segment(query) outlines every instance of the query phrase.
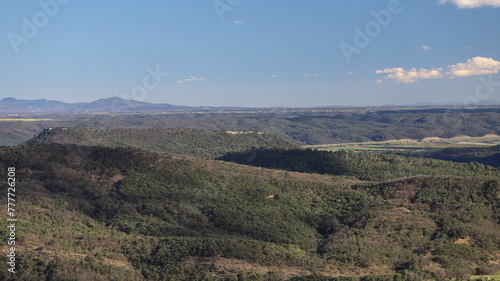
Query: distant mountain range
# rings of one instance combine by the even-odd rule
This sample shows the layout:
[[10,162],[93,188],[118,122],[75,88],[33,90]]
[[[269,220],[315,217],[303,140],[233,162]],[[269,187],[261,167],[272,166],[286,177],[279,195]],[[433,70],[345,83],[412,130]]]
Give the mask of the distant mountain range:
[[26,100],[9,97],[0,100],[0,113],[45,113],[68,112],[111,112],[134,111],[172,110],[179,110],[200,109],[203,107],[196,107],[180,106],[169,104],[156,104],[133,100],[128,100],[117,97],[107,98],[100,99],[89,103],[79,102],[81,103],[67,103],[59,101],[43,99],[31,100]]
[[500,105],[500,101],[482,100],[475,104],[471,102],[470,104],[460,103],[455,102],[441,103],[437,103],[419,102],[411,104],[403,105],[396,105],[392,104],[386,105],[384,106],[394,107],[401,106],[422,107],[444,106],[456,107],[481,106],[496,106]]
[[[218,107],[196,106],[182,106],[163,103],[159,104],[133,100],[128,100],[117,97],[99,99],[95,101],[88,103],[81,102],[77,103],[67,103],[59,101],[43,99],[31,100],[17,99],[12,97],[0,99],[0,114],[12,113],[52,113],[75,112],[122,112],[133,111],[137,112],[144,111],[167,111],[198,110],[202,111],[221,110],[249,110],[258,108],[242,107]],[[385,105],[380,107],[422,107],[445,106],[460,107],[465,105],[454,103],[440,104],[420,102],[408,105]],[[494,101],[482,101],[476,105],[483,106],[495,106],[500,105],[500,102]],[[349,106],[322,106],[317,108],[331,109],[336,108],[345,108]]]

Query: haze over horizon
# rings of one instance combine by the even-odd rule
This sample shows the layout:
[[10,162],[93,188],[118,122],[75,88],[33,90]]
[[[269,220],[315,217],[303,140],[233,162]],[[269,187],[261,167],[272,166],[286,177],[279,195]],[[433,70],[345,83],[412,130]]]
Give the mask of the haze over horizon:
[[500,1],[434,0],[430,1],[390,0],[365,2],[320,0],[315,2],[278,0],[270,2],[216,0],[212,1],[169,2],[109,1],[42,0],[38,1],[9,1],[0,4],[0,33],[4,35],[0,43],[0,78],[0,98],[13,97],[20,99],[48,99],[71,103],[90,102],[103,98],[117,97],[148,102],[190,106],[293,107],[333,106],[337,105],[352,106],[425,103],[470,103],[488,100],[500,102],[500,38],[498,34]]
[[285,109],[316,108],[344,108],[357,107],[361,108],[368,107],[403,107],[407,106],[426,107],[439,107],[444,106],[470,108],[476,108],[479,106],[499,106],[500,102],[488,100],[481,100],[475,104],[459,103],[436,103],[418,102],[410,104],[395,104],[373,105],[355,105],[350,106],[340,105],[299,106],[285,107],[287,106],[223,106],[187,105],[177,104],[148,102],[131,99],[125,99],[115,96],[114,97],[102,98],[88,102],[77,101],[75,102],[67,102],[56,100],[42,98],[33,100],[19,99],[12,97],[7,97],[0,99],[0,113],[12,113],[21,110],[17,113],[24,113],[69,112],[74,111],[79,112],[91,109],[101,111],[138,111],[186,110],[190,110],[202,108],[221,109],[225,108],[229,109],[236,108],[261,109],[277,109],[281,108]]

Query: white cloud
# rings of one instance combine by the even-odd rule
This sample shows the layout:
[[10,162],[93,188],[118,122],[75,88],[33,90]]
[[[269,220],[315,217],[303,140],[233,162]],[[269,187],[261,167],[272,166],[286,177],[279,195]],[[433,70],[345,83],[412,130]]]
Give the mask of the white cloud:
[[304,76],[312,77],[316,77],[320,75],[318,74],[304,74]]
[[349,75],[355,75],[353,74],[355,73],[351,72],[346,73]]
[[419,69],[413,68],[409,70],[405,70],[402,68],[387,68],[389,69],[377,70],[376,69],[375,73],[380,74],[388,74],[385,78],[392,79],[399,83],[412,83],[416,82],[421,79],[441,78],[444,76],[441,72],[443,68],[425,69]]
[[235,20],[234,23],[238,25],[240,24],[244,24],[244,22],[243,21]]
[[494,74],[498,73],[500,69],[500,62],[491,58],[479,57],[475,57],[471,59],[468,59],[466,63],[459,63],[448,66],[449,71],[445,73],[442,72],[442,68],[426,69],[419,69],[413,68],[409,70],[406,70],[402,68],[389,68],[381,70],[376,70],[375,73],[380,74],[389,74],[384,78],[394,80],[395,82],[404,83],[414,83],[421,79],[425,79],[449,77],[450,78],[472,76],[477,75]]
[[500,7],[500,0],[439,0],[440,5],[441,4],[445,4],[449,2],[457,6],[458,8],[463,9],[471,8],[490,7]]
[[384,81],[379,79],[374,82],[377,84],[382,84],[383,82]]
[[449,66],[450,72],[448,72],[449,78],[471,76],[476,75],[493,74],[498,73],[498,70],[500,70],[500,62],[496,61],[491,58],[479,57],[475,57],[469,60],[465,63],[458,63],[454,65]]
[[427,45],[422,45],[421,49],[425,51],[430,51],[431,49],[431,47]]
[[199,81],[205,81],[206,79],[202,77],[198,78],[193,76],[191,76],[188,78],[183,80],[188,82]]
[[198,78],[198,77],[191,76],[187,78],[182,80],[176,80],[178,81],[176,82],[181,84],[185,82],[192,82],[201,81],[205,81],[208,79],[201,77]]
[[276,78],[280,76],[278,75],[267,75],[264,77],[269,78]]

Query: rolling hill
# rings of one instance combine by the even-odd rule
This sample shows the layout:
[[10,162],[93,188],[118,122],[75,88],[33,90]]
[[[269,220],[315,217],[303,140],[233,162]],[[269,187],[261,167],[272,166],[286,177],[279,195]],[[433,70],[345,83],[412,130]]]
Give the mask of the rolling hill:
[[[400,161],[397,165],[408,171],[419,171],[415,175],[403,178],[396,174],[386,180],[360,180],[356,173],[346,172],[340,176],[274,170],[206,159],[134,149],[55,144],[26,144],[18,147],[0,148],[0,171],[14,166],[16,181],[16,210],[18,218],[16,258],[18,272],[13,278],[6,270],[0,272],[1,280],[293,280],[382,280],[408,280],[435,279],[498,271],[500,259],[500,184],[498,171],[490,167],[431,160],[429,169],[417,170],[410,160]],[[366,168],[389,163],[394,156],[364,158]],[[351,279],[330,279],[312,276],[351,276]],[[1,227],[0,234],[3,238],[9,235],[7,227]],[[346,171],[355,171],[345,167],[346,163],[339,162],[337,168]],[[8,246],[4,243],[2,250],[6,252]]]
[[416,153],[414,152],[400,153],[400,155],[417,157],[438,159],[464,163],[477,162],[487,165],[495,166],[496,167],[500,167],[500,144],[495,146],[485,147],[475,147],[453,148],[448,148]]
[[44,130],[37,136],[29,141],[29,143],[53,143],[87,145],[111,147],[128,147],[144,149],[159,152],[166,152],[189,155],[198,157],[215,158],[226,154],[230,152],[241,152],[255,148],[267,148],[286,149],[299,148],[294,143],[282,137],[272,133],[253,131],[237,131],[215,130],[189,129],[182,128],[170,129],[103,129],[81,128],[49,128]]
[[[449,175],[464,176],[476,174],[486,177],[496,177],[500,169],[478,163],[453,163],[445,161],[426,158],[406,157],[388,154],[362,153],[347,150],[335,151],[336,152],[309,149],[291,150],[267,149],[259,149],[251,151],[230,153],[218,159],[236,163],[273,169],[312,173],[353,176],[363,180],[387,180],[422,175]],[[249,155],[254,156],[249,159]]]

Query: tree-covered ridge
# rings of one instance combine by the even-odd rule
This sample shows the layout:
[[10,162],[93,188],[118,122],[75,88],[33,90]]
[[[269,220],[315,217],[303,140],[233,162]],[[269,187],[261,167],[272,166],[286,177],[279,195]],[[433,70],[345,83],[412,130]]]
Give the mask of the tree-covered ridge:
[[446,175],[469,176],[479,175],[485,177],[494,177],[498,176],[500,169],[474,162],[465,164],[425,158],[406,157],[395,155],[378,153],[361,153],[353,151],[345,150],[335,152],[310,149],[287,150],[273,149],[261,149],[238,153],[230,153],[218,159],[247,165],[300,172],[352,176],[364,180],[387,180],[422,175]]
[[478,162],[483,164],[492,166],[496,167],[500,167],[500,144],[495,146],[483,147],[464,147],[450,148],[440,149],[422,152],[411,152],[399,153],[402,155],[416,157],[429,158],[468,163],[471,162]]
[[171,129],[102,129],[62,127],[44,129],[38,136],[29,141],[29,143],[53,143],[87,145],[98,145],[108,147],[127,147],[143,149],[159,152],[165,152],[189,155],[198,157],[215,158],[223,155],[229,152],[239,152],[254,148],[273,148],[288,149],[299,147],[287,139],[272,133],[256,131],[206,130],[200,129],[175,128]]
[[[0,171],[12,166],[16,167],[20,212],[19,280],[71,280],[89,278],[108,280],[231,280],[281,280],[308,275],[338,276],[379,274],[388,276],[361,280],[387,280],[404,276],[406,281],[416,277],[436,278],[499,270],[494,265],[500,254],[500,185],[497,173],[489,174],[489,168],[434,160],[451,173],[461,171],[470,176],[434,175],[425,169],[422,175],[382,182],[363,181],[352,178],[359,175],[333,176],[272,170],[184,156],[149,152],[130,148],[112,148],[54,144],[28,144],[23,146],[0,149]],[[364,159],[367,167],[380,162],[380,158]],[[398,166],[411,167],[411,163],[399,162]],[[7,281],[11,277],[2,272],[0,277]],[[6,228],[2,228],[1,236],[7,235]],[[240,268],[232,264],[246,264]]]

